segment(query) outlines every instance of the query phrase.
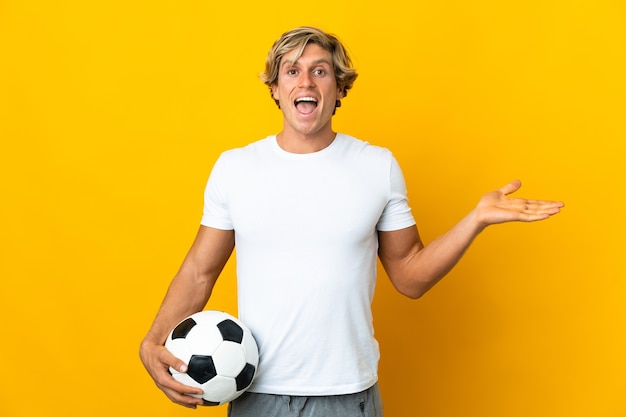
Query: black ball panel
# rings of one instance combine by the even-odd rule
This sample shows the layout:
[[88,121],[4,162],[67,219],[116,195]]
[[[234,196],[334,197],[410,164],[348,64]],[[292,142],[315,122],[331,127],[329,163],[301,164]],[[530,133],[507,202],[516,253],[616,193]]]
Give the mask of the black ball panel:
[[214,363],[212,357],[208,356],[200,355],[192,355],[188,365],[188,369],[187,374],[194,380],[200,384],[204,384],[205,383],[216,376],[217,374]]
[[176,326],[172,333],[172,339],[178,339],[185,338],[191,330],[197,323],[191,318],[187,318]]
[[229,341],[239,343],[243,340],[244,331],[238,324],[231,320],[227,319],[219,323],[217,326],[221,333],[224,341]]
[[255,374],[256,368],[250,364],[246,364],[244,368],[235,379],[238,392],[248,387],[251,383]]

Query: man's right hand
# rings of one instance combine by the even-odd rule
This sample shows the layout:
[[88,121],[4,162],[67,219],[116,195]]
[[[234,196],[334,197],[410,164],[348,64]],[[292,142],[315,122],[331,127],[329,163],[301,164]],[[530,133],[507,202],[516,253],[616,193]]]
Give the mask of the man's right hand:
[[177,369],[181,372],[186,372],[186,364],[181,360],[173,356],[163,345],[145,340],[140,345],[140,357],[146,369],[156,384],[172,402],[190,408],[195,408],[199,405],[203,405],[203,399],[191,396],[194,395],[199,396],[203,394],[203,389],[187,386],[175,380],[169,372],[169,368]]

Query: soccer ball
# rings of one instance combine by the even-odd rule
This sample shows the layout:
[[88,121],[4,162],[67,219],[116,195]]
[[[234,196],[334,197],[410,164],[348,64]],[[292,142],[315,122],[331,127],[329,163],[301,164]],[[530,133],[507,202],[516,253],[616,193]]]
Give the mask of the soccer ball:
[[186,385],[202,388],[204,392],[202,396],[205,405],[220,405],[231,401],[240,396],[251,384],[256,373],[259,357],[257,345],[249,329],[239,320],[223,311],[207,310],[192,315],[180,322],[172,331],[166,339],[165,346],[172,354],[186,363],[188,367],[186,374],[170,368],[171,375],[178,381]]

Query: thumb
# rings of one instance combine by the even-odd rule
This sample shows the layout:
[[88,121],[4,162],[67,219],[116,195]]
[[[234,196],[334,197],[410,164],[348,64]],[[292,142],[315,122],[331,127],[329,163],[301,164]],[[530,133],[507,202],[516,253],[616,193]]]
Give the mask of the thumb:
[[187,363],[180,359],[176,357],[165,347],[162,352],[161,362],[165,364],[171,368],[176,370],[182,373],[186,373],[188,369]]
[[515,180],[502,187],[499,191],[505,195],[508,195],[513,193],[520,189],[522,184],[520,180]]

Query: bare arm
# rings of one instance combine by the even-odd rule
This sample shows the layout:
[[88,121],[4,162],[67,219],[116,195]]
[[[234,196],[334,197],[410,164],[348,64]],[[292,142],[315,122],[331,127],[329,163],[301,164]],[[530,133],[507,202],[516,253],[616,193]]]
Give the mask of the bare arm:
[[379,232],[379,257],[392,282],[399,292],[411,298],[418,298],[435,285],[456,265],[477,235],[489,225],[514,221],[532,222],[545,219],[559,212],[564,203],[549,201],[507,197],[521,187],[520,181],[515,181],[497,190],[489,193],[482,197],[475,209],[447,232],[426,246],[422,244],[416,226],[391,232]]
[[187,316],[203,309],[223,268],[228,260],[234,248],[234,232],[210,228],[201,226],[193,243],[179,270],[173,279],[169,287],[161,306],[151,327],[140,346],[140,356],[143,363],[159,388],[173,401],[184,406],[194,408],[203,401],[184,394],[200,394],[201,390],[186,386],[174,380],[168,372],[169,366],[184,371],[184,363],[170,354],[163,345],[168,334],[175,325]]

